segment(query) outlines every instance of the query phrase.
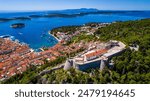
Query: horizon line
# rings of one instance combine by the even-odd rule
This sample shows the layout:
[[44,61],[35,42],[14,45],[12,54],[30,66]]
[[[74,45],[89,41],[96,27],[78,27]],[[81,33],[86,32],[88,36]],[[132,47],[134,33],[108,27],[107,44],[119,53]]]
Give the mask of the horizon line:
[[43,10],[0,10],[0,12],[32,12],[45,11],[57,11],[66,10],[70,10],[83,9],[95,9],[101,11],[150,11],[150,10],[144,9],[146,10],[140,9],[137,10],[133,9],[104,9],[90,8],[72,8],[68,9],[53,9],[45,10],[47,9]]

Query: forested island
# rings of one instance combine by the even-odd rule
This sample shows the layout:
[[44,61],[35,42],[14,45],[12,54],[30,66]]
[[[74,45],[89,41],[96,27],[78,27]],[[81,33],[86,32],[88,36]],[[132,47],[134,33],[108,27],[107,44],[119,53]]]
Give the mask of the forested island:
[[23,23],[17,23],[13,24],[9,27],[14,28],[21,28],[25,27],[25,24]]
[[[64,57],[60,57],[54,61],[53,62],[49,62],[45,61],[46,62],[44,65],[40,66],[30,66],[33,68],[30,68],[22,74],[18,74],[3,82],[1,83],[18,83],[16,84],[25,83],[38,83],[43,84],[47,83],[52,84],[69,84],[67,83],[76,84],[117,84],[142,84],[144,83],[149,84],[150,82],[150,19],[144,19],[142,20],[130,21],[122,22],[118,22],[110,24],[105,27],[100,28],[95,31],[93,35],[88,35],[84,32],[79,34],[75,36],[69,40],[70,43],[74,43],[82,41],[101,41],[106,42],[110,40],[116,40],[124,42],[127,46],[127,48],[125,52],[118,56],[113,57],[110,61],[114,61],[114,64],[112,68],[108,68],[107,65],[102,71],[98,69],[90,69],[85,72],[79,71],[75,69],[71,69],[67,71],[66,71],[62,69],[57,70],[53,70],[49,73],[41,76],[39,73],[44,70],[49,70],[58,65],[64,62],[70,55]],[[77,27],[70,28],[70,25],[68,29],[68,27],[59,28],[60,33],[61,32],[68,32],[67,29],[71,30],[75,32],[75,30],[79,28]],[[56,31],[58,29],[54,29],[53,32]],[[77,53],[75,53],[70,56],[73,56]],[[139,48],[136,50],[137,46]]]
[[15,17],[11,18],[0,18],[0,22],[5,22],[15,20],[31,20],[31,18],[29,17]]

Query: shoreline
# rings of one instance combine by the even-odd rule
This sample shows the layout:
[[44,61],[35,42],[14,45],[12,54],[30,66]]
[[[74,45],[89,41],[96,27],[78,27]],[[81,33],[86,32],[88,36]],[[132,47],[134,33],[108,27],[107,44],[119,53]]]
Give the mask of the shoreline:
[[[63,41],[61,40],[57,37],[51,33],[51,30],[54,30],[52,29],[48,31],[48,34],[55,38],[58,42],[56,45],[60,42]],[[34,49],[30,47],[28,48],[32,49],[37,52],[38,49],[40,49],[42,52],[43,50],[43,48],[41,46],[40,48],[36,49]],[[13,40],[12,39],[13,36],[7,35],[3,35],[1,36],[0,37],[2,38],[6,36],[9,36],[9,39]],[[22,42],[20,42],[20,41],[16,39],[12,41],[19,41],[17,42],[21,44],[22,44]],[[86,23],[82,25],[83,26],[89,23]],[[28,45],[29,47],[29,45],[23,42],[23,43],[24,44]],[[95,23],[97,22],[92,22]],[[52,47],[47,47],[50,48]],[[99,24],[101,24],[100,22]],[[67,27],[66,25],[65,27]],[[102,22],[102,24],[103,24],[103,23]],[[104,22],[104,24],[105,24],[105,23]],[[81,27],[82,26],[80,26],[80,27]],[[54,46],[55,46],[55,45],[54,44]]]
[[48,31],[48,35],[49,34],[55,38],[58,42],[58,44],[61,40],[52,34],[50,32],[52,31]]

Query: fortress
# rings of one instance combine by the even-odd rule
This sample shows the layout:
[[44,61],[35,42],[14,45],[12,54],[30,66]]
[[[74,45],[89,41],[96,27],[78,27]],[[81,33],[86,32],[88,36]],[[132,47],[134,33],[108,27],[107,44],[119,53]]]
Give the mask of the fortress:
[[112,40],[106,43],[103,43],[90,46],[88,49],[89,50],[86,50],[82,53],[78,55],[72,59],[68,59],[65,64],[64,69],[67,70],[71,68],[72,67],[73,67],[79,70],[84,71],[91,68],[100,68],[98,69],[103,70],[103,69],[107,64],[108,66],[108,61],[114,56],[116,56],[123,52],[125,49],[126,45],[123,43],[119,41]]

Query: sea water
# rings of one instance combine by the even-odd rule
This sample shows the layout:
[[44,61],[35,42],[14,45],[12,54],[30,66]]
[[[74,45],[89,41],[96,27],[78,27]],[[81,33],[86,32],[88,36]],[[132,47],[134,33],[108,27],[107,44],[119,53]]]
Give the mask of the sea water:
[[[32,48],[36,50],[37,50],[42,47],[46,46],[47,47],[51,47],[57,44],[58,42],[54,37],[47,33],[54,28],[71,25],[82,25],[86,23],[95,22],[108,22],[121,21],[136,20],[140,19],[149,18],[150,16],[150,12],[148,11],[144,11],[142,12],[133,12],[121,13],[115,14],[117,13],[105,14],[90,14],[82,16],[68,18],[62,17],[58,17],[46,18],[42,17],[38,18],[33,18],[30,20],[13,20],[5,22],[0,22],[0,36],[3,35],[9,35],[13,36],[21,42],[23,42],[27,44]],[[4,13],[0,13],[0,18],[6,18],[17,17],[21,17],[28,16],[34,14],[43,14],[46,12],[42,11],[44,12],[28,12]],[[16,29],[11,28],[10,25],[15,23],[24,23],[25,25],[25,27],[24,28]]]

